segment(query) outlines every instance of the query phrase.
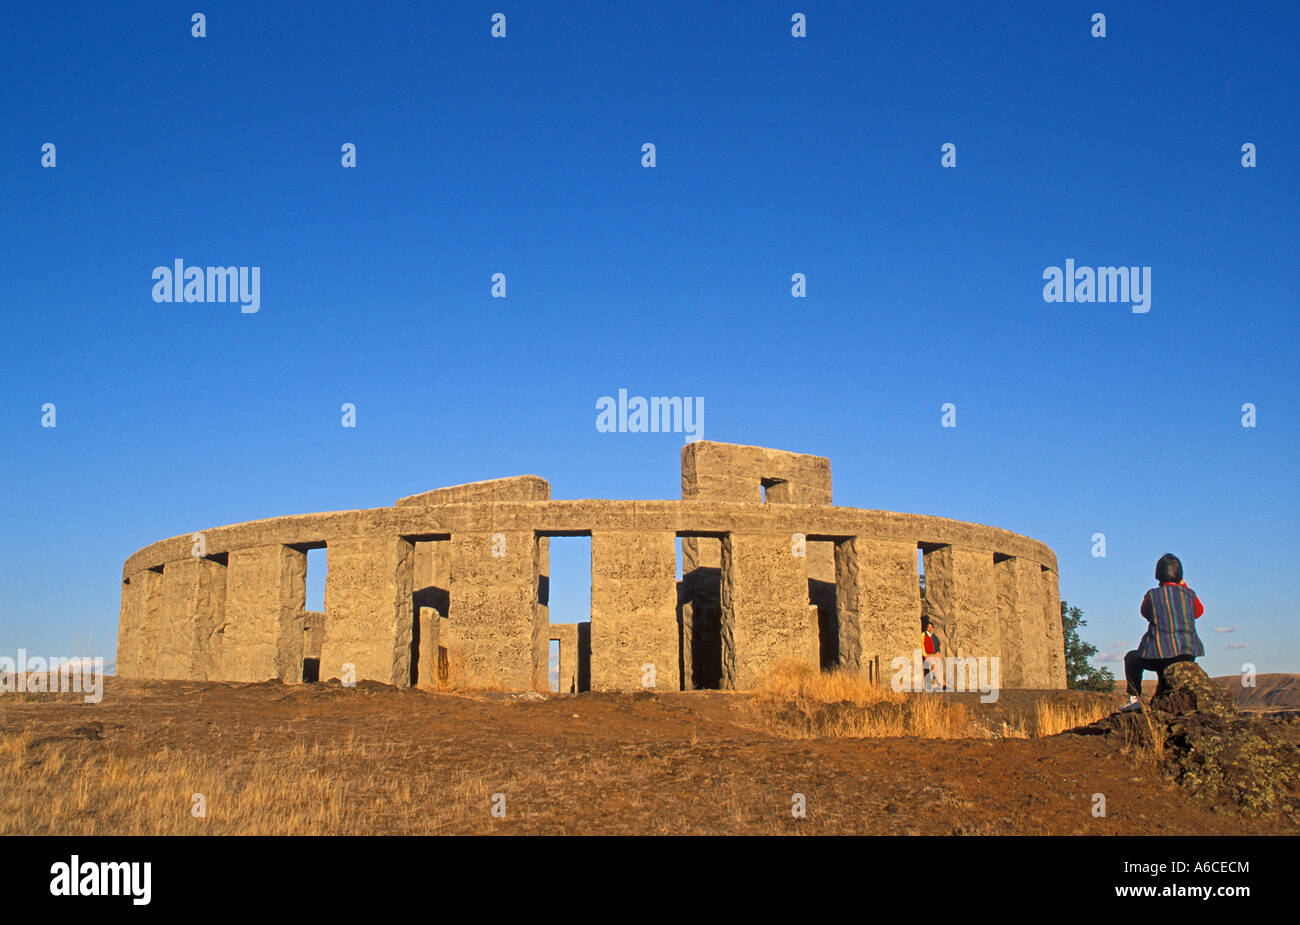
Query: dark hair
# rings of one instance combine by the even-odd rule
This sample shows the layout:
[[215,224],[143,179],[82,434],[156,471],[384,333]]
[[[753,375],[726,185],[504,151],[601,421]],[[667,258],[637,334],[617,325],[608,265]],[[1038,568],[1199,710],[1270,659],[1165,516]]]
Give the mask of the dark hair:
[[924,614],[921,619],[922,629],[923,631],[930,626],[932,622],[930,617]]
[[1183,569],[1181,561],[1174,554],[1167,553],[1158,560],[1155,570],[1155,577],[1158,582],[1170,582],[1177,583],[1183,581]]

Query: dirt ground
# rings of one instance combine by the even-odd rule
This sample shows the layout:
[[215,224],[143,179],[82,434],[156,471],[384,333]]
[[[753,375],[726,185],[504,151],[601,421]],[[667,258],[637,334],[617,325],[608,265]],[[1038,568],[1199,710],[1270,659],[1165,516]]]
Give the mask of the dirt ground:
[[[1212,811],[1163,780],[1149,758],[1093,736],[998,737],[1000,725],[1039,698],[1105,698],[1104,712],[1117,697],[1071,692],[1004,692],[997,705],[981,705],[975,695],[915,695],[960,697],[989,737],[963,739],[784,737],[763,728],[752,696],[722,692],[558,695],[485,693],[458,695],[379,686],[133,682],[108,679],[102,702],[85,704],[77,694],[0,696],[0,832],[7,834],[268,833],[773,834],[1296,834],[1295,828]],[[1105,817],[1094,816],[1095,793],[1105,795]],[[807,816],[796,819],[797,795],[802,794]],[[1286,723],[1292,740],[1300,738],[1300,724]]]

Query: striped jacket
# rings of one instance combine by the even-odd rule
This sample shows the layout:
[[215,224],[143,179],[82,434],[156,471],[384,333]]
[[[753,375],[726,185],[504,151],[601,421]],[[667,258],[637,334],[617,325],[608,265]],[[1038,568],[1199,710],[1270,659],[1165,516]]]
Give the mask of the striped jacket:
[[1205,611],[1194,591],[1183,584],[1162,583],[1159,587],[1149,590],[1143,600],[1141,611],[1151,622],[1138,647],[1139,656],[1151,659],[1164,659],[1182,655],[1204,656],[1204,648],[1195,628],[1195,620]]

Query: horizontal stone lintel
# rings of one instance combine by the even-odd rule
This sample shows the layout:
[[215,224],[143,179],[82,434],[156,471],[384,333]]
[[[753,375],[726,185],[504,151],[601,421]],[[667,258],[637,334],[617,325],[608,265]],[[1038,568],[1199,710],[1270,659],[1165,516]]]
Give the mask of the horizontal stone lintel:
[[1047,545],[1008,530],[938,517],[824,505],[678,500],[551,500],[416,505],[284,516],[195,531],[157,542],[134,553],[123,566],[124,580],[140,571],[191,558],[194,533],[202,533],[208,558],[237,550],[266,545],[311,546],[351,539],[374,539],[452,534],[535,533],[583,534],[595,531],[700,533],[707,534],[745,533],[888,539],[931,545],[944,545],[1028,559],[1055,573],[1057,558]]

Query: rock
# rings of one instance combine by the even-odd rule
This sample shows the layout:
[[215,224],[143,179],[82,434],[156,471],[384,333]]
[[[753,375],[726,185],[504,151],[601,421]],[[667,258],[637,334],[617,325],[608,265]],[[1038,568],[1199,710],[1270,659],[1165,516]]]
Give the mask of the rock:
[[1239,713],[1231,696],[1223,686],[1216,683],[1194,662],[1180,662],[1169,666],[1164,672],[1165,690],[1152,699],[1151,706],[1159,712],[1177,715],[1185,715],[1199,712],[1212,714],[1226,720],[1233,720]]
[[1300,825],[1300,749],[1281,735],[1276,725],[1239,713],[1229,694],[1193,662],[1172,664],[1165,672],[1165,690],[1151,701],[1144,714],[1117,713],[1075,732],[1104,735],[1120,745],[1137,745],[1157,756],[1164,778],[1207,800],[1217,810],[1232,808],[1253,816],[1286,818]]

